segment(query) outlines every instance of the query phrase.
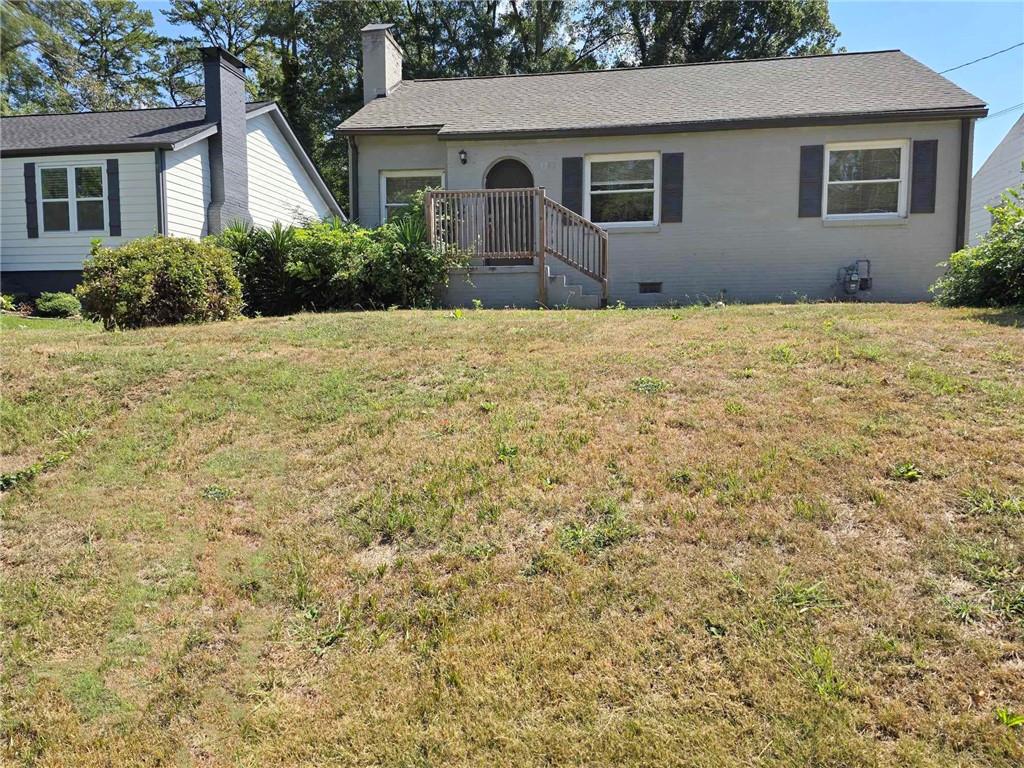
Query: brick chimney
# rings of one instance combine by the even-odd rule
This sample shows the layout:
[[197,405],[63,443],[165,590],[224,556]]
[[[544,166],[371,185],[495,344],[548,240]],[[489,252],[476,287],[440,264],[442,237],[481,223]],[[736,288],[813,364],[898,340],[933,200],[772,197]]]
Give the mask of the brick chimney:
[[370,24],[361,29],[362,44],[363,84],[364,105],[377,98],[388,96],[402,80],[402,66],[404,53],[390,32],[394,24]]
[[208,211],[208,233],[215,234],[237,222],[252,223],[249,211],[247,157],[246,95],[244,69],[246,65],[232,54],[220,47],[203,47],[202,52],[207,122],[218,123],[219,131],[208,139],[210,173],[211,201]]

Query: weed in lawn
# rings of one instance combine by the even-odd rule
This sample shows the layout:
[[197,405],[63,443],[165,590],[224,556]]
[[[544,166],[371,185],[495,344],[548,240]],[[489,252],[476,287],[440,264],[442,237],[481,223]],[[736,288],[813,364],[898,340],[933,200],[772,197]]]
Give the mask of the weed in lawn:
[[976,487],[964,492],[964,500],[968,514],[997,515],[1003,515],[1011,517],[1024,517],[1024,495],[1001,493],[989,488]]
[[204,487],[201,493],[203,498],[214,501],[224,501],[229,499],[235,494],[232,490],[223,486],[213,484]]
[[686,468],[674,471],[669,475],[668,482],[669,486],[675,489],[680,490],[691,486],[694,480],[693,474]]
[[10,472],[0,473],[0,492],[7,491],[31,481],[39,474],[57,467],[67,459],[69,454],[65,452],[59,452],[20,470]]
[[809,522],[820,524],[828,524],[834,522],[835,514],[827,501],[819,497],[813,497],[809,498],[800,496],[794,499],[793,506],[795,514],[799,517]]
[[823,645],[816,645],[812,650],[808,660],[808,679],[814,691],[823,699],[836,699],[843,695],[847,686],[836,670],[832,651]]
[[805,582],[784,580],[776,585],[775,600],[778,605],[795,610],[801,614],[814,610],[833,607],[837,607],[839,603],[829,595],[823,582]]
[[637,392],[644,394],[651,395],[665,391],[669,386],[667,381],[655,377],[645,376],[633,380],[632,389]]
[[592,555],[634,536],[637,531],[635,526],[628,521],[616,503],[611,501],[605,501],[598,504],[596,510],[599,516],[598,520],[590,524],[577,522],[569,523],[558,532],[558,544],[569,553]]
[[917,482],[923,478],[923,474],[921,470],[915,463],[907,461],[908,462],[899,462],[889,469],[889,475],[890,479],[909,483],[913,483]]
[[496,448],[495,454],[498,462],[507,466],[513,467],[519,454],[519,448],[515,445],[504,441],[500,441]]
[[473,561],[480,561],[487,560],[495,556],[500,550],[499,546],[492,542],[482,542],[471,545],[465,549],[465,556]]
[[545,575],[559,575],[565,572],[568,565],[563,554],[559,552],[550,550],[540,550],[531,555],[529,563],[523,572],[527,577]]
[[1008,708],[1000,707],[996,709],[995,716],[997,722],[1009,728],[1020,728],[1024,727],[1024,715],[1016,713]]
[[771,349],[769,357],[771,361],[788,367],[797,363],[800,357],[799,353],[789,344],[780,344]]

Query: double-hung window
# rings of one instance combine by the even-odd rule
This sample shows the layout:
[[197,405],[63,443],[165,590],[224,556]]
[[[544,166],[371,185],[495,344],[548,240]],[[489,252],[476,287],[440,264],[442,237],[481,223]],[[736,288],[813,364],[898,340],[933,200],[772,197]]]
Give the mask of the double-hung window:
[[47,233],[104,231],[106,218],[104,190],[105,186],[104,170],[102,165],[81,165],[53,167],[43,166],[38,169],[42,228]]
[[594,155],[586,156],[584,186],[584,216],[594,222],[611,227],[632,227],[657,225],[659,218],[660,158],[657,152],[642,153]]
[[382,222],[391,220],[393,216],[408,205],[413,194],[427,188],[444,188],[445,176],[443,170],[403,170],[401,171],[382,171],[380,181],[380,214]]
[[846,219],[897,218],[906,216],[909,160],[909,142],[904,140],[834,144],[826,145],[826,156],[823,210],[827,219]]

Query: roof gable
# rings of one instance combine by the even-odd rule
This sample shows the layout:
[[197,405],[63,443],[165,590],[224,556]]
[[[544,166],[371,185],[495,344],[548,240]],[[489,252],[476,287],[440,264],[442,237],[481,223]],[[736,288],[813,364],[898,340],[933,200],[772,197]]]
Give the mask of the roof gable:
[[340,133],[424,130],[436,131],[441,138],[492,135],[544,135],[562,132],[606,133],[724,127],[766,122],[795,123],[817,119],[967,111],[983,115],[985,103],[900,51],[862,53],[717,62],[656,67],[532,75],[404,81],[390,96],[374,100],[339,126]]

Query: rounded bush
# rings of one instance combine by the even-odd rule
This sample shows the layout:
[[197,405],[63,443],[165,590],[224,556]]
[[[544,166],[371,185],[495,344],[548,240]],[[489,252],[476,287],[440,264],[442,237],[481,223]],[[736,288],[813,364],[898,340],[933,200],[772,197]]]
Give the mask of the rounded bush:
[[44,317],[64,318],[78,316],[82,310],[81,303],[74,295],[64,292],[42,292],[35,302],[35,311],[37,315]]
[[125,328],[225,320],[239,316],[243,304],[239,279],[234,275],[232,253],[210,242],[199,242],[184,238],[155,236],[136,240],[116,248],[106,248],[94,243],[91,255],[83,267],[83,279],[76,292],[82,303],[83,314],[90,319],[100,320],[106,329]]
[[1007,190],[1002,196],[1000,203],[987,208],[993,219],[992,226],[977,245],[965,248],[953,254],[946,264],[947,271],[932,287],[937,303],[947,306],[991,306],[995,307],[1024,306],[1024,187]]

